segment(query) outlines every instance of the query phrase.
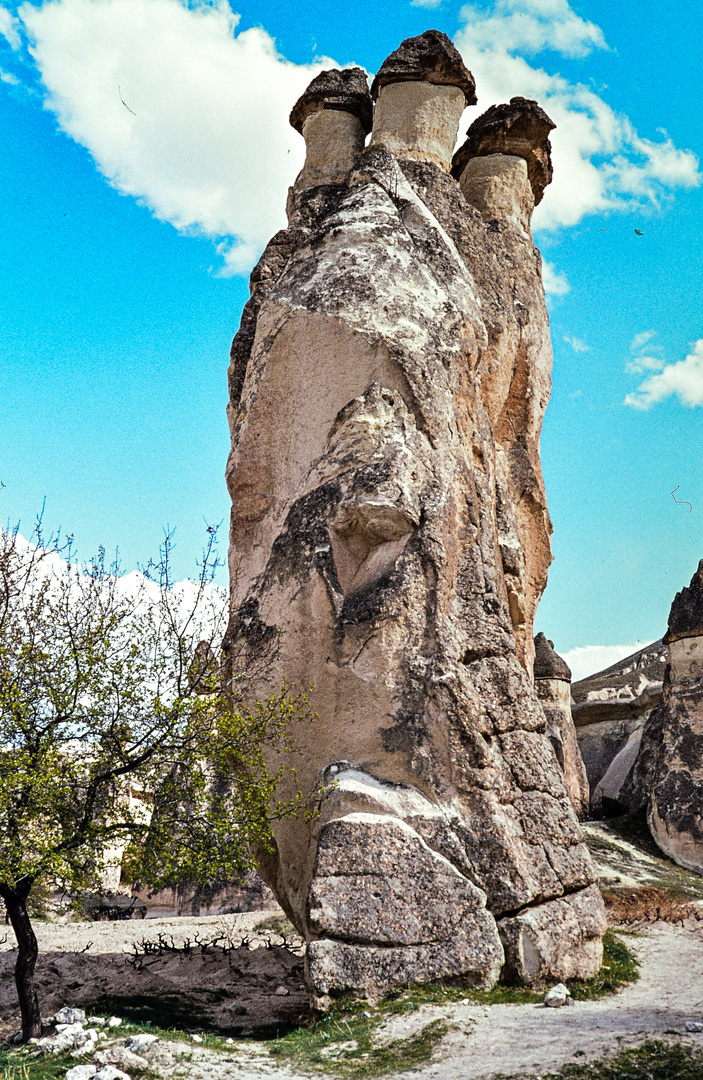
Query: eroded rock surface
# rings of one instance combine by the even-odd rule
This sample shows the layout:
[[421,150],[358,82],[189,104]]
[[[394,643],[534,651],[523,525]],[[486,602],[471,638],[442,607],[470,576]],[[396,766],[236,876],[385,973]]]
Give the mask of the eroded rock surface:
[[[550,527],[537,443],[550,388],[551,350],[538,253],[532,241],[527,210],[533,198],[524,157],[499,153],[500,199],[491,204],[491,183],[483,183],[480,209],[468,201],[445,160],[467,98],[467,78],[442,34],[406,41],[381,70],[372,141],[342,178],[336,151],[325,183],[296,182],[288,203],[290,227],[273,238],[252,276],[252,294],[234,342],[230,375],[232,446],[227,475],[232,504],[230,560],[232,616],[226,644],[230,665],[247,675],[252,698],[289,686],[310,687],[318,720],[296,732],[295,782],[320,812],[275,823],[276,854],[262,858],[262,872],[308,943],[308,978],[319,1001],[349,989],[373,999],[395,985],[447,977],[490,986],[522,933],[513,926],[526,909],[536,924],[531,965],[515,978],[552,982],[566,970],[589,977],[599,968],[602,909],[593,868],[552,746],[532,677],[534,611],[547,579]],[[319,116],[335,117],[334,94],[304,119],[304,134]],[[551,903],[559,900],[561,917],[550,932]],[[397,57],[425,57],[417,67],[398,65]]]
[[646,806],[649,827],[657,846],[682,866],[703,874],[703,559],[688,586],[676,595],[671,609],[667,634],[664,640],[668,647],[668,663],[665,673],[661,700],[644,725],[637,760],[627,782],[626,793],[629,802]]
[[535,687],[547,720],[547,733],[564,776],[565,783],[574,809],[581,820],[587,816],[589,808],[589,786],[585,768],[579,747],[571,711],[571,672],[567,664],[554,650],[553,643],[542,632],[535,637],[535,652],[534,671]]
[[660,700],[668,650],[663,640],[658,640],[615,664],[572,685],[571,709],[579,746],[590,787],[590,814],[598,817],[603,813],[620,813],[637,808],[642,799],[631,790],[631,775],[639,750],[644,725]]

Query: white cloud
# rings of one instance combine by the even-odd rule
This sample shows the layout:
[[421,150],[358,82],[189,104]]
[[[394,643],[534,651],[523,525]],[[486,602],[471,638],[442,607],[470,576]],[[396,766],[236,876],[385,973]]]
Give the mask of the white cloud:
[[545,293],[550,296],[559,296],[566,295],[570,290],[570,286],[565,276],[557,272],[552,264],[543,259],[542,266],[542,276]]
[[490,13],[469,4],[462,8],[460,16],[472,29],[472,34],[480,40],[482,48],[512,51],[533,55],[547,48],[553,49],[568,57],[585,57],[594,47],[607,48],[603,34],[597,25],[585,21],[575,14],[567,0],[496,0]]
[[434,10],[440,7],[444,0],[410,0],[410,6]]
[[[90,151],[99,170],[119,192],[137,198],[164,222],[214,239],[228,273],[246,273],[270,235],[285,224],[285,193],[303,162],[304,142],[287,124],[288,110],[313,76],[333,60],[306,65],[293,64],[277,53],[273,39],[262,27],[236,33],[239,19],[226,0],[47,0],[39,6],[24,2],[17,21],[0,5],[0,30],[16,48],[20,45],[19,30],[26,34],[45,92],[45,106],[54,112],[63,131]],[[640,137],[626,118],[618,115],[591,89],[530,65],[524,57],[549,48],[568,57],[584,57],[594,49],[607,47],[601,29],[577,15],[566,0],[495,0],[492,6],[463,8],[464,27],[456,39],[477,80],[481,110],[518,93],[539,99],[559,125],[553,136],[555,179],[535,215],[535,228],[550,229],[573,225],[587,213],[656,203],[675,187],[697,185],[701,179],[694,154],[676,148],[664,133],[660,142]],[[545,262],[545,285],[550,295],[565,295],[569,283]],[[438,6],[441,0],[412,0],[426,7]]]
[[185,4],[178,0],[53,0],[35,8],[26,2],[18,11],[30,41],[30,49],[47,92],[45,105],[55,113],[62,129],[90,151],[100,171],[116,189],[141,201],[160,219],[220,241],[226,269],[234,273],[247,271],[270,236],[285,224],[285,194],[304,158],[304,140],[287,124],[290,109],[311,78],[331,61],[307,65],[291,64],[277,53],[273,39],[261,28],[235,33],[238,20],[225,0]]
[[13,18],[12,13],[6,8],[0,5],[0,33],[15,51],[21,49],[21,40],[17,20]]
[[636,351],[649,343],[658,333],[654,330],[647,330],[639,333],[634,336],[630,345],[631,351]]
[[583,353],[589,351],[589,346],[579,338],[564,335],[563,340],[570,345],[573,351],[577,353]]
[[627,395],[623,402],[627,405],[645,411],[650,409],[653,405],[673,395],[677,396],[682,404],[690,408],[703,405],[703,339],[699,339],[695,344],[692,351],[685,359],[672,364],[665,365],[659,373],[650,376],[633,392]]
[[[480,112],[517,94],[538,100],[558,126],[551,135],[555,176],[534,216],[535,229],[552,230],[578,223],[586,214],[616,210],[633,210],[648,204],[657,206],[674,188],[698,186],[702,180],[696,156],[689,150],[679,150],[665,134],[658,142],[639,136],[628,118],[616,113],[593,89],[529,64],[522,54],[531,55],[547,49],[568,57],[585,57],[594,49],[607,47],[600,28],[576,15],[567,0],[496,0],[488,10],[469,6],[461,9],[465,25],[454,39],[476,79]],[[474,110],[464,115],[470,123],[478,113]]]
[[665,367],[665,362],[662,358],[643,355],[627,363],[625,369],[629,373],[641,374],[647,371],[659,371]]
[[635,653],[649,645],[651,641],[644,641],[631,644],[606,646],[602,645],[593,645],[577,647],[559,654],[568,664],[572,672],[572,682],[576,682],[598,672],[608,668],[622,659]]

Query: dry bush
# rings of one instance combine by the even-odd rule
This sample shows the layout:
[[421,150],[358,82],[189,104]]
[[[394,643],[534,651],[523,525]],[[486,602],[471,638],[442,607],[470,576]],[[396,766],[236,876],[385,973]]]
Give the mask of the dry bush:
[[688,897],[674,889],[664,889],[651,886],[642,886],[603,893],[609,922],[613,925],[630,925],[660,921],[675,924],[683,924],[685,920],[703,921],[703,909],[692,903]]

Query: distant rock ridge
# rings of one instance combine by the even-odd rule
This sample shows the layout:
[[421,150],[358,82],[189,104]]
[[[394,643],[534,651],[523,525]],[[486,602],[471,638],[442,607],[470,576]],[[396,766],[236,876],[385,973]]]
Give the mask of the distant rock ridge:
[[620,813],[636,808],[637,800],[631,797],[628,781],[639,751],[644,724],[660,700],[668,654],[664,641],[660,639],[603,670],[571,685],[572,713],[580,749],[590,785],[590,814],[597,817],[604,813]]
[[678,864],[703,874],[703,627],[701,617],[703,610],[703,560],[688,586],[678,593],[672,604],[667,635],[668,659],[660,701],[645,723],[636,762],[628,779],[625,794],[630,804],[646,807],[649,828],[658,846]]
[[444,979],[488,987],[500,976],[530,986],[595,975],[600,965],[605,917],[591,862],[533,680],[533,619],[550,564],[550,524],[539,457],[539,433],[550,390],[551,349],[539,254],[529,227],[535,200],[524,149],[469,158],[458,179],[450,174],[459,123],[474,83],[447,36],[430,31],[407,41],[378,69],[370,141],[365,145],[365,112],[350,110],[348,91],[364,96],[357,75],[318,76],[290,114],[306,141],[306,161],[288,196],[289,227],[273,237],[251,277],[252,294],[233,344],[229,377],[232,447],[226,477],[232,501],[230,540],[231,619],[226,642],[226,661],[254,702],[286,686],[310,688],[317,720],[296,730],[291,754],[269,765],[294,765],[280,792],[285,799],[299,789],[312,813],[274,821],[275,850],[261,854],[261,872],[306,941],[309,987],[319,1008],[346,991],[375,1000],[394,986]]

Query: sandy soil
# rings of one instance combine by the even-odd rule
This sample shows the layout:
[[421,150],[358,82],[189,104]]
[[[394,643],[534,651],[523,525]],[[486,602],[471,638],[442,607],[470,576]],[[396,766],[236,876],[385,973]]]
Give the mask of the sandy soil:
[[[431,1006],[389,1020],[380,1036],[384,1040],[408,1037],[441,1016],[451,1027],[433,1061],[417,1072],[403,1074],[403,1079],[483,1080],[496,1074],[537,1076],[570,1060],[578,1050],[588,1059],[655,1036],[678,1032],[684,1041],[703,1045],[703,1036],[686,1033],[686,1021],[703,1019],[703,927],[692,929],[658,923],[627,941],[641,961],[641,979],[614,996],[557,1010],[531,1005],[497,1005],[486,1007],[458,1003],[443,1007]],[[248,932],[266,915],[155,920],[144,923],[37,925],[41,948],[40,979],[43,1007],[48,1013],[62,1004],[86,1005],[108,998],[119,1014],[119,1003],[154,996],[169,1010],[180,998],[184,1028],[221,1025],[236,1037],[250,1030],[274,1032],[306,1017],[307,1009],[301,957],[289,951],[265,947],[266,933],[257,937],[260,947],[227,954],[194,951],[188,957],[169,955],[145,961],[141,969],[126,962],[133,942],[167,933],[177,941],[227,931],[231,937]],[[270,1057],[265,1041],[236,1039],[229,1054],[222,1055],[193,1044],[158,1043],[149,1054],[153,1067],[165,1077],[187,1077],[196,1080],[292,1080],[299,1075]],[[13,955],[7,942],[0,948],[0,1014],[8,1021],[16,1012],[12,974]]]
[[[309,1017],[308,996],[304,981],[302,950],[280,947],[280,934],[255,930],[256,924],[271,920],[271,911],[236,915],[104,923],[35,924],[40,953],[36,971],[42,1015],[50,1015],[64,1004],[182,1026],[187,1030],[214,1029],[230,1035],[273,1034]],[[15,955],[12,931],[0,949],[0,1018],[5,1032],[16,1029],[17,1002],[13,973]],[[218,935],[236,943],[244,936],[250,938],[252,947],[201,949],[196,943],[188,954],[167,951],[135,960],[134,946],[144,939],[155,943],[159,937],[180,947],[187,940],[210,941]]]

